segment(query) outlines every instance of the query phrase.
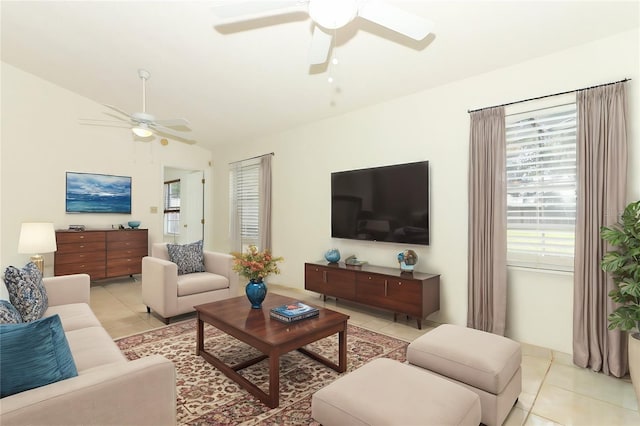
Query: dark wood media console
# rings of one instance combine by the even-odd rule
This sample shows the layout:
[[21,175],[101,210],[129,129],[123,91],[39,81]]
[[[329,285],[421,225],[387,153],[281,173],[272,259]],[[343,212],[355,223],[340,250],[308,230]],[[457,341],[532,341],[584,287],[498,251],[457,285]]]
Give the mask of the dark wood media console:
[[421,329],[422,321],[428,315],[439,310],[440,293],[439,288],[440,275],[416,272],[410,273],[402,272],[398,269],[370,265],[356,266],[350,266],[343,263],[335,264],[328,264],[324,262],[305,263],[305,289],[319,293],[323,295],[356,302],[373,307],[394,312],[394,322],[398,312],[416,318],[418,328]]

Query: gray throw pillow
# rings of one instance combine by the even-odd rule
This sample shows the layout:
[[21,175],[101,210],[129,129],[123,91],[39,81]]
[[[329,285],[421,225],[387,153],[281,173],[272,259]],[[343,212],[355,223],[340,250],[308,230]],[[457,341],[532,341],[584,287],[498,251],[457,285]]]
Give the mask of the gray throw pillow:
[[24,322],[30,322],[41,318],[48,307],[48,299],[46,290],[42,281],[42,274],[38,268],[33,262],[29,262],[24,268],[20,269],[13,266],[7,267],[5,271],[5,282],[8,289],[11,303],[17,310],[20,314]]
[[205,272],[203,249],[203,241],[201,240],[196,242],[184,245],[167,244],[169,259],[178,266],[178,275],[200,272]]

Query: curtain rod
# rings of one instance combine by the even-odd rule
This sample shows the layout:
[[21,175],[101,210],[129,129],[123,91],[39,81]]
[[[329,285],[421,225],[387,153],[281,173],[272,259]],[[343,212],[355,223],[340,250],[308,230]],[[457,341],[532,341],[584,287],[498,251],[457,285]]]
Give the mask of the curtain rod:
[[229,164],[233,164],[241,162],[259,158],[263,157],[267,155],[275,156],[275,154],[274,152],[270,152],[262,155],[260,155],[245,159],[232,162],[228,163]]
[[535,100],[556,96],[582,91],[604,86],[612,85],[618,83],[629,81],[632,79],[630,78],[625,78],[625,79],[613,82],[596,85],[579,89],[577,89],[556,93],[540,96],[512,102],[486,107],[466,111],[469,113],[480,111],[487,109],[511,105],[525,102]]

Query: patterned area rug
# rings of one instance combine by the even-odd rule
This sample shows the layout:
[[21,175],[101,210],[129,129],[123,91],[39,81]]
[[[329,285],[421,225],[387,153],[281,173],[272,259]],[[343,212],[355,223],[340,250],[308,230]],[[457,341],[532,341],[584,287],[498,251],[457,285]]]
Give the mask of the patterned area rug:
[[[313,393],[342,375],[294,350],[280,358],[280,407],[270,409],[195,353],[196,329],[196,320],[192,319],[162,328],[120,339],[115,341],[129,360],[153,354],[163,355],[175,364],[177,377],[177,420],[179,425],[319,425],[311,417],[311,397]],[[375,358],[386,357],[405,362],[407,342],[377,333],[352,325],[348,325],[347,337],[348,351],[347,355],[348,363],[347,373]],[[235,364],[259,355],[258,351],[211,326],[205,324],[205,348],[229,364]],[[268,359],[241,371],[242,375],[268,393]],[[306,347],[337,362],[338,337],[334,335]]]

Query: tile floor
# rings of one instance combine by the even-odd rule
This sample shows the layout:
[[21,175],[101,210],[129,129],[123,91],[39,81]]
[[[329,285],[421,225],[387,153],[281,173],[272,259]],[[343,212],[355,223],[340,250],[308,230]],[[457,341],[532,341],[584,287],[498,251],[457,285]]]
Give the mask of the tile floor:
[[[627,380],[617,379],[574,366],[570,355],[545,348],[523,344],[523,389],[517,404],[506,420],[505,425],[577,425],[581,426],[640,425],[640,415],[632,384]],[[91,285],[91,306],[103,325],[114,339],[163,326],[163,322],[152,314],[148,314],[142,302],[140,280],[118,279]],[[400,319],[394,324],[392,314],[329,299],[325,303],[317,294],[298,289],[272,285],[269,290],[349,314],[352,324],[410,341],[421,335],[437,324],[423,322],[423,330],[418,330],[414,320]],[[185,314],[184,318],[193,317],[193,314]]]

